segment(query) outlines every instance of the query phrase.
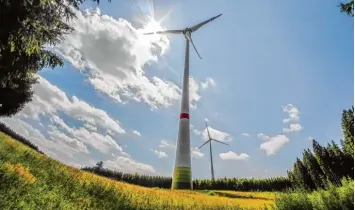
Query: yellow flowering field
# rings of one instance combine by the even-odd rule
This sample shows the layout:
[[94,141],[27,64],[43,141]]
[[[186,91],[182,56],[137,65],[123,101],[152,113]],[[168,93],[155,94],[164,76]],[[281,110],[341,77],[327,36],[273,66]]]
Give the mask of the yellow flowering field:
[[222,191],[216,191],[216,194],[210,195],[194,191],[147,188],[115,181],[102,177],[68,166],[39,153],[33,150],[0,132],[0,209],[116,209],[120,210],[129,209],[149,209],[153,210],[186,209],[196,210],[223,209],[264,209],[265,205],[268,206],[273,204],[274,197],[269,193],[253,193]]

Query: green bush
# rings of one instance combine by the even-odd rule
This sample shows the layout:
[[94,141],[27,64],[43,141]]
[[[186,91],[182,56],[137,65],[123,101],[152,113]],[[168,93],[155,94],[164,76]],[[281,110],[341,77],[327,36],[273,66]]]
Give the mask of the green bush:
[[354,181],[350,179],[345,179],[345,177],[342,181],[342,187],[336,187],[335,185],[331,185],[325,190],[314,191],[313,193],[298,192],[294,192],[284,193],[279,194],[275,201],[275,209],[284,210],[313,210],[311,209],[322,210],[326,209],[329,210],[341,210],[354,209]]

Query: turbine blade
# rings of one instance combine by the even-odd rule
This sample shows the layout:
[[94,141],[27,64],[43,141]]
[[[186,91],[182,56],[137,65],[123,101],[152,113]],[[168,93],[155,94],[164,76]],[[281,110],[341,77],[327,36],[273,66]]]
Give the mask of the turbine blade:
[[211,139],[211,138],[208,127],[207,122],[205,122],[208,135],[209,139]]
[[206,142],[201,145],[198,149],[200,149],[201,148],[209,142],[211,141],[209,140],[206,141]]
[[198,52],[195,46],[191,37],[190,36],[189,40],[191,43],[196,52],[200,59],[202,59],[202,58]]
[[215,139],[211,139],[211,140],[224,144],[229,146],[229,144],[225,143]]
[[208,23],[221,16],[223,14],[220,14],[207,20],[195,25],[196,26],[191,27],[192,32],[196,31],[197,30],[203,26],[204,25]]
[[163,31],[159,31],[153,32],[143,33],[144,35],[157,34],[165,34],[169,33],[174,34],[178,34],[183,32],[183,30],[167,30]]

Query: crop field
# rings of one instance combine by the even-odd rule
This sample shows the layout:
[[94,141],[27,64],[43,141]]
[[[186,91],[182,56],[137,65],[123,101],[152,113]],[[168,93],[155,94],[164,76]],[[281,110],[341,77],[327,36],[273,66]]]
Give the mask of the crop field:
[[273,199],[268,194],[221,191],[217,191],[212,194],[205,193],[200,191],[173,191],[164,189],[146,188],[115,181],[89,173],[80,170],[63,164],[44,155],[40,154],[2,133],[0,133],[0,184],[0,209],[86,209],[197,209],[258,209],[273,203]]
[[316,191],[312,193],[296,192],[292,193],[270,192],[246,192],[211,190],[198,190],[194,191],[161,189],[157,188],[147,188],[113,180],[103,177],[68,166],[35,151],[0,132],[0,209],[116,209],[120,210],[131,209],[151,210],[182,209],[207,210],[222,209],[276,209],[292,209],[296,208],[309,209],[319,208],[324,209],[331,207],[346,209],[353,206],[353,180],[345,182],[341,188],[332,188],[326,191]]

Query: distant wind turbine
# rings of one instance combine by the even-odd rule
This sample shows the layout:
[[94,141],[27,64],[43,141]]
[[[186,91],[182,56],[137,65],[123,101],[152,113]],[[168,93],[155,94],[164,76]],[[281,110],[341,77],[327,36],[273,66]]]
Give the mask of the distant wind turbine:
[[215,141],[222,144],[229,145],[225,143],[215,139],[211,138],[208,127],[207,122],[206,123],[206,127],[208,136],[208,140],[197,149],[200,149],[201,148],[208,143],[210,144],[210,154],[211,170],[211,175],[213,181],[214,179],[214,170],[213,165],[212,150],[212,141]]
[[145,35],[154,34],[183,34],[186,40],[185,58],[185,62],[183,80],[182,96],[181,101],[181,108],[179,124],[178,133],[178,138],[176,146],[175,162],[171,189],[192,189],[193,187],[192,183],[191,166],[190,136],[189,107],[189,44],[191,43],[196,52],[198,56],[202,59],[195,46],[191,38],[191,34],[199,29],[206,24],[221,16],[222,14],[218,15],[200,23],[195,25],[195,26],[179,30],[170,30],[160,31],[145,33]]

